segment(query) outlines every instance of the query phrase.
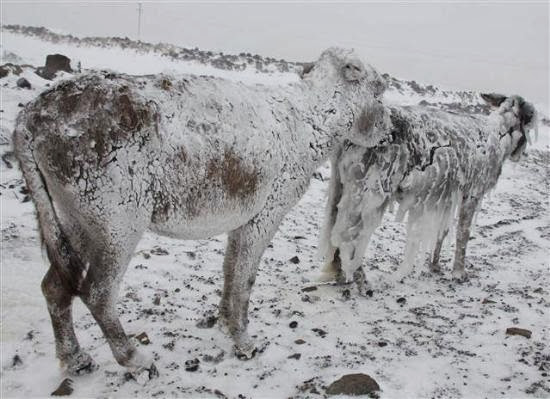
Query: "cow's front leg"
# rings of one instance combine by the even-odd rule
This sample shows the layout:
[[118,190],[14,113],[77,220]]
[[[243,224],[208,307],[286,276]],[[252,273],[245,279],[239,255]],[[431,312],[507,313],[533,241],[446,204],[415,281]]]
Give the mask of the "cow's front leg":
[[276,231],[281,217],[274,217],[264,212],[258,215],[246,224],[228,234],[228,239],[224,263],[224,288],[219,309],[220,315],[219,320],[221,327],[227,329],[235,344],[237,357],[248,359],[254,356],[256,349],[253,342],[247,333],[248,315],[248,308],[251,291],[254,284],[259,263],[266,248]]

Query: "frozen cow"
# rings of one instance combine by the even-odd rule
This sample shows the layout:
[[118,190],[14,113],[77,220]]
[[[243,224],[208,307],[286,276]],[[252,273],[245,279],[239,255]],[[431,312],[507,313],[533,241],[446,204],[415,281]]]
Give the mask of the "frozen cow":
[[397,219],[402,220],[407,213],[407,242],[403,264],[398,280],[409,274],[417,253],[421,247],[431,252],[430,267],[432,271],[439,271],[439,257],[442,244],[454,216],[458,212],[453,277],[459,280],[465,278],[464,261],[473,217],[484,195],[495,186],[501,173],[503,162],[507,159],[517,161],[524,151],[529,137],[529,130],[536,125],[535,108],[519,96],[508,97],[492,94],[485,94],[481,96],[495,108],[489,116],[458,114],[422,106],[389,106],[392,142],[369,147],[348,143],[333,157],[327,214],[321,246],[326,260],[323,278],[357,282],[361,293],[367,289],[361,263],[371,236],[380,223],[387,207],[395,201],[399,204]]
[[371,112],[378,74],[349,51],[331,47],[305,70],[300,82],[284,87],[250,85],[204,76],[153,76],[139,77],[107,73],[88,74],[63,82],[43,93],[19,114],[15,131],[15,151],[36,208],[40,231],[51,265],[42,283],[55,335],[57,355],[73,374],[93,369],[93,361],[79,346],[73,327],[71,304],[75,295],[82,299],[101,328],[118,363],[135,370],[146,369],[152,365],[141,357],[124,332],[115,307],[120,283],[135,247],[146,229],[165,235],[187,239],[204,238],[228,232],[228,242],[223,266],[224,286],[219,311],[220,320],[234,340],[238,354],[250,358],[255,348],[247,333],[247,315],[249,299],[260,258],[285,215],[307,189],[311,174],[345,138],[361,144],[370,143]]

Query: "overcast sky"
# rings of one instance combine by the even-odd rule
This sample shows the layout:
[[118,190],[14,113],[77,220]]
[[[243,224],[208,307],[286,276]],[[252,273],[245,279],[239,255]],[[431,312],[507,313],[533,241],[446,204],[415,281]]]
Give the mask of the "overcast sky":
[[[355,48],[365,60],[382,71],[401,77],[452,88],[487,90],[521,94],[530,100],[545,104],[549,104],[549,6],[547,1],[529,2],[408,2],[397,3],[351,3],[275,2],[265,3],[243,2],[206,3],[176,2],[143,2],[141,39],[150,42],[167,42],[185,46],[236,53],[243,51],[292,60],[306,61],[315,59],[324,48],[335,45]],[[42,26],[81,36],[126,36],[137,39],[138,3],[118,2],[13,2],[2,0],[2,23]]]

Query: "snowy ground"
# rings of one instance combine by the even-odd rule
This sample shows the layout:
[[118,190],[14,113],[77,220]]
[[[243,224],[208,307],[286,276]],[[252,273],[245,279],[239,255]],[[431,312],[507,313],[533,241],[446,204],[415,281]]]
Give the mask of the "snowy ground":
[[[495,192],[485,200],[470,244],[467,269],[471,279],[460,285],[450,280],[451,246],[442,251],[443,276],[430,276],[422,264],[417,265],[415,274],[401,284],[388,285],[405,248],[404,226],[387,217],[374,239],[368,255],[368,275],[377,288],[371,298],[343,295],[349,287],[321,286],[306,292],[302,289],[312,286],[320,265],[316,257],[316,246],[326,198],[328,167],[323,168],[300,203],[287,217],[263,258],[250,305],[250,330],[264,351],[250,361],[243,362],[232,356],[230,340],[216,328],[200,329],[195,325],[207,312],[215,312],[222,284],[222,265],[225,237],[194,241],[180,241],[147,234],[140,244],[126,274],[119,301],[122,322],[129,334],[147,333],[151,342],[147,345],[138,344],[144,352],[153,355],[161,377],[143,384],[124,380],[124,370],[116,364],[96,324],[80,303],[76,302],[76,330],[83,347],[93,355],[101,367],[96,373],[75,379],[73,396],[116,397],[323,397],[325,387],[344,374],[359,372],[370,374],[382,387],[381,398],[524,397],[550,397],[550,284],[549,151],[547,145],[549,128],[541,130],[542,139],[518,165],[507,164]],[[46,268],[38,241],[32,203],[27,203],[19,170],[8,169],[2,161],[0,183],[2,213],[1,294],[1,397],[32,397],[49,395],[65,376],[55,360],[53,334],[39,285]],[[31,91],[15,88],[15,77],[2,78],[2,136],[11,130],[18,106],[34,97],[47,83],[28,70],[24,72],[35,88]],[[506,336],[505,329],[514,326],[530,329],[533,337]],[[185,360],[199,359],[198,371],[185,371]],[[267,77],[281,83],[292,76]],[[298,265],[289,261],[295,255],[300,259]],[[288,327],[291,321],[298,321],[297,328]],[[106,56],[93,53],[90,60]],[[13,365],[16,354],[22,362]],[[39,47],[29,47],[29,55]],[[116,55],[124,63],[124,54]],[[10,148],[1,146],[2,154]]]

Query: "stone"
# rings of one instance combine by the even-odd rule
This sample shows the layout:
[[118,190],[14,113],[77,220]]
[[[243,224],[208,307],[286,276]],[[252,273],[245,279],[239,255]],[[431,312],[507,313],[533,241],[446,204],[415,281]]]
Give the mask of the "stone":
[[322,329],[318,328],[313,328],[312,331],[316,333],[316,334],[322,338],[324,338],[327,334],[327,332]]
[[194,359],[193,359],[185,361],[185,370],[189,372],[194,372],[198,370],[200,361],[198,361],[200,360],[196,358]]
[[295,256],[291,258],[290,257],[289,262],[290,262],[294,264],[299,264],[300,262],[300,260],[298,256]]
[[19,366],[23,364],[22,360],[19,355],[16,354],[12,359],[12,367],[16,367]]
[[16,81],[17,88],[18,87],[20,88],[31,89],[31,85],[29,81],[26,78],[22,77]]
[[142,332],[135,337],[141,344],[146,345],[150,344],[150,342],[151,342],[149,338],[145,332]]
[[336,395],[350,395],[354,396],[361,395],[365,395],[376,396],[376,392],[380,391],[380,388],[378,384],[373,378],[366,374],[359,373],[357,374],[349,374],[344,376],[330,384],[326,391],[329,396]]
[[60,54],[51,54],[46,57],[46,62],[44,67],[37,68],[36,74],[43,78],[48,80],[52,80],[55,76],[58,71],[64,71],[69,73],[73,72],[70,65],[71,60],[64,55]]
[[51,393],[52,396],[68,396],[72,394],[73,390],[72,385],[73,381],[71,379],[67,378],[61,382],[61,383],[56,390]]
[[525,337],[526,338],[531,338],[532,332],[529,330],[521,328],[513,327],[509,327],[511,328],[507,328],[506,333],[508,335],[520,335]]
[[10,73],[16,75],[20,75],[22,72],[22,68],[18,65],[16,65],[11,63],[7,63],[1,66],[0,67],[0,79],[5,77],[9,75]]

